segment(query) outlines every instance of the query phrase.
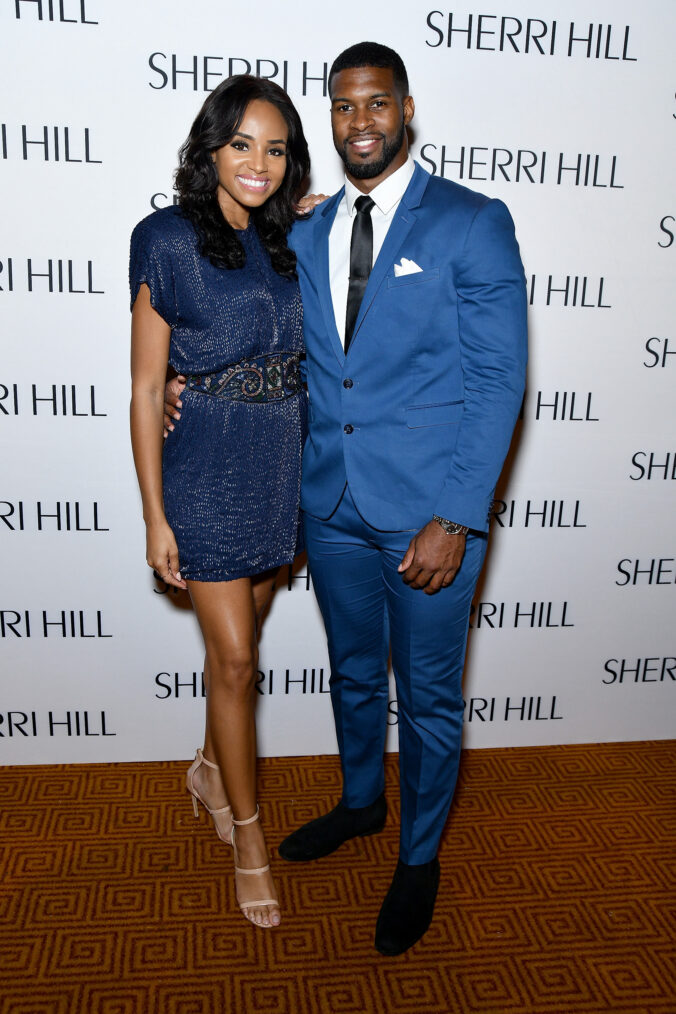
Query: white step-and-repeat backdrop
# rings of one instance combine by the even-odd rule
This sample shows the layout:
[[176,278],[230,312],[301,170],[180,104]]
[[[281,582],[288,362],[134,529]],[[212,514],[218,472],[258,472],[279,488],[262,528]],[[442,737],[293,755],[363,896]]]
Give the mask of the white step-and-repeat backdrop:
[[[311,145],[314,188],[330,192],[341,184],[340,164],[331,144],[326,78],[333,56],[357,40],[371,38],[395,47],[406,62],[417,107],[412,139],[414,155],[427,170],[505,200],[514,215],[528,279],[531,349],[528,390],[510,461],[501,482],[486,571],[476,597],[466,679],[466,745],[473,747],[669,737],[674,734],[676,667],[675,409],[676,323],[674,312],[676,79],[673,69],[676,5],[670,0],[508,0],[480,6],[393,0],[387,5],[344,0],[336,8],[307,2],[261,6],[162,0],[0,0],[0,158],[3,210],[0,238],[0,307],[2,312],[0,526],[3,577],[0,592],[0,763],[132,760],[188,757],[202,738],[202,645],[186,598],[155,584],[144,560],[144,533],[128,438],[128,238],[135,221],[171,201],[176,152],[207,92],[228,74],[246,71],[272,77],[288,90],[300,110]],[[261,643],[258,721],[262,756],[335,752],[323,631],[306,569],[283,574]],[[396,703],[392,700],[390,748],[396,748]]]

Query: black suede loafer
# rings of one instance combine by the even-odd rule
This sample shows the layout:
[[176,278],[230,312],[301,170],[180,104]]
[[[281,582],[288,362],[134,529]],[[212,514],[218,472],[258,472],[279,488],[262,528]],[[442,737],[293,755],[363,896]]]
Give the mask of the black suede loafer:
[[431,862],[419,865],[408,865],[399,860],[390,888],[385,898],[377,921],[375,937],[375,947],[382,955],[395,956],[407,951],[425,934],[432,920],[440,876],[439,860],[436,856]]
[[387,813],[387,804],[383,793],[371,805],[361,808],[349,808],[340,803],[328,813],[307,823],[287,837],[278,847],[278,853],[284,860],[292,862],[307,862],[329,855],[351,838],[371,835],[379,832],[383,829]]

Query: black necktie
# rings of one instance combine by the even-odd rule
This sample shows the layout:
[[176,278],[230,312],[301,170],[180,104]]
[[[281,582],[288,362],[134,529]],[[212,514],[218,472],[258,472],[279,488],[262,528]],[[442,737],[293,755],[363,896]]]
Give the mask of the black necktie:
[[344,350],[347,352],[351,341],[356,321],[372,266],[373,252],[373,234],[371,212],[375,202],[366,195],[358,197],[355,203],[356,214],[352,230],[350,252],[350,270],[347,303]]

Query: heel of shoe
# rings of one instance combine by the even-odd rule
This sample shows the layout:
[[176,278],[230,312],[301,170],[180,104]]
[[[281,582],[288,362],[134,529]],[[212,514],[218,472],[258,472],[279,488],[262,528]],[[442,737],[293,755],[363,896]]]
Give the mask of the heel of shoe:
[[386,815],[381,819],[383,820],[378,820],[372,827],[362,832],[359,836],[362,837],[367,837],[378,834],[383,831],[386,821]]
[[231,844],[232,810],[230,804],[220,808],[210,808],[194,786],[193,781],[194,775],[201,765],[214,769],[218,769],[218,765],[208,760],[203,755],[199,748],[196,752],[195,759],[186,773],[186,788],[191,797],[195,819],[199,817],[199,810],[198,803],[201,803],[211,818],[218,836],[220,840],[229,845]]

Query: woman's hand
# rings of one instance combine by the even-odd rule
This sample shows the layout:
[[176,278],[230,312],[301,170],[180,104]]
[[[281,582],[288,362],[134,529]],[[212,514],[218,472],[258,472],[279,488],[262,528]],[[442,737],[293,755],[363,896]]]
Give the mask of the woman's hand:
[[166,584],[185,590],[187,586],[186,581],[182,579],[179,567],[179,560],[177,544],[172,530],[166,520],[148,523],[146,527],[146,559],[148,566],[152,568]]
[[296,205],[296,212],[302,215],[307,215],[319,204],[328,199],[328,195],[320,194],[308,194],[299,200]]

